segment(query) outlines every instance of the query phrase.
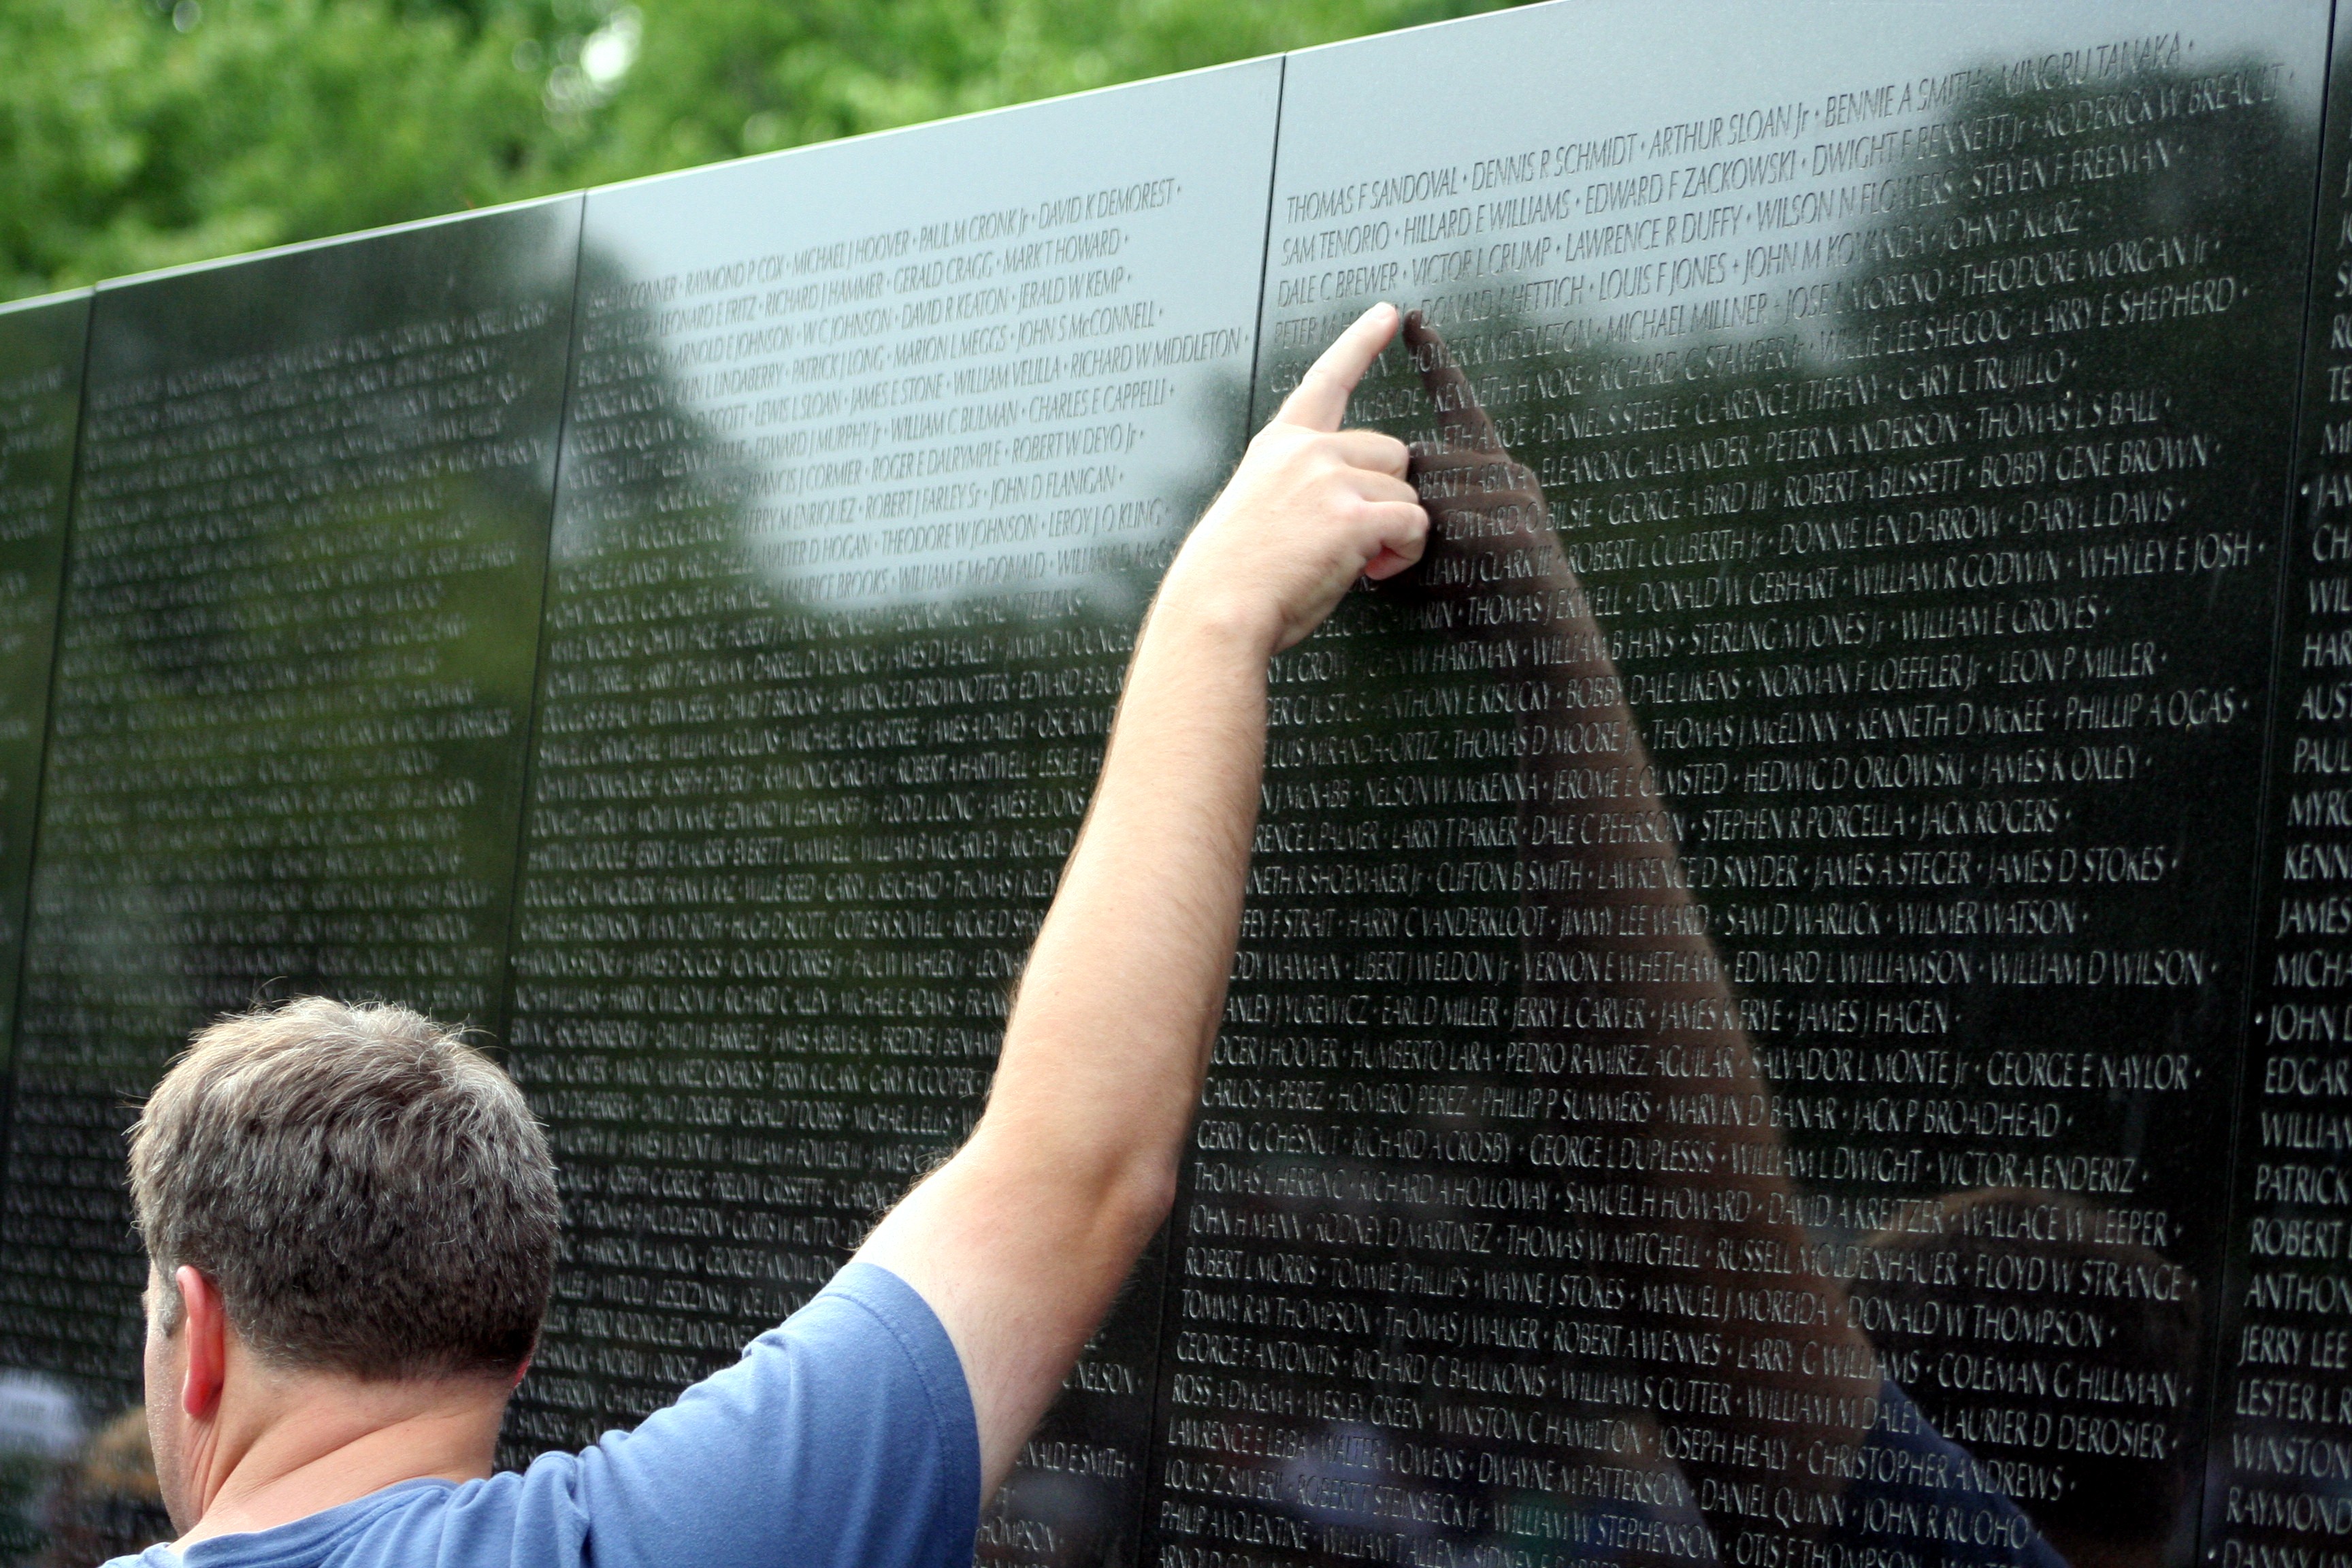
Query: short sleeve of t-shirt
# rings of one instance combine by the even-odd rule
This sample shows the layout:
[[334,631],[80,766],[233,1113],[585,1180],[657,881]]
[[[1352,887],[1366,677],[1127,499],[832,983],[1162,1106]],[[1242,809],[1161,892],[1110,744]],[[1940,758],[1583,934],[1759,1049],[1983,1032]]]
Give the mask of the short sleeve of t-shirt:
[[138,1560],[145,1568],[404,1568],[424,1562],[449,1568],[969,1568],[978,1523],[980,1476],[977,1428],[961,1363],[937,1316],[911,1288],[884,1269],[854,1262],[792,1320],[755,1340],[739,1363],[696,1385],[630,1433],[611,1432],[583,1453],[542,1455],[525,1471],[467,1483],[409,1482],[271,1531],[201,1541],[180,1557],[159,1546]]

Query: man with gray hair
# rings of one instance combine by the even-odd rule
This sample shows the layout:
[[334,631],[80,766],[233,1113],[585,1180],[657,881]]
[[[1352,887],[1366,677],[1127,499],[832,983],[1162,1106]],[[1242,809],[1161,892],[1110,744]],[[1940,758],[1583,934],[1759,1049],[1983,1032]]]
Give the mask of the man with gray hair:
[[311,1000],[212,1026],[163,1079],[131,1134],[133,1205],[150,1259],[146,1399],[159,1479],[179,1540],[140,1559],[156,1567],[653,1564],[968,1564],[980,1513],[1170,1205],[1234,947],[1264,756],[1268,660],[1311,632],[1359,576],[1388,577],[1419,559],[1428,524],[1395,438],[1339,428],[1351,390],[1399,324],[1383,304],[1345,331],[1266,426],[1173,562],[1139,635],[1093,805],[1025,970],[984,1113],[963,1148],[896,1205],[824,1293],[672,1406],[579,1454],[545,1454],[521,1474],[491,1472],[501,1413],[527,1366],[549,1296],[560,1222],[546,1141],[510,1081],[453,1033],[403,1009]]

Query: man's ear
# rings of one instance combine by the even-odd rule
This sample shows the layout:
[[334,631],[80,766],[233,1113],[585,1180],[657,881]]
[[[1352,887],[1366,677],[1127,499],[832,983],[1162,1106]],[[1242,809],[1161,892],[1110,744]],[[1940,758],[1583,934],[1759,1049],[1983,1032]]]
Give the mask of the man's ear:
[[176,1268],[173,1282],[179,1294],[182,1307],[180,1331],[184,1337],[185,1361],[180,1401],[184,1413],[194,1420],[208,1420],[217,1410],[226,1376],[228,1326],[221,1296],[216,1285],[191,1265]]

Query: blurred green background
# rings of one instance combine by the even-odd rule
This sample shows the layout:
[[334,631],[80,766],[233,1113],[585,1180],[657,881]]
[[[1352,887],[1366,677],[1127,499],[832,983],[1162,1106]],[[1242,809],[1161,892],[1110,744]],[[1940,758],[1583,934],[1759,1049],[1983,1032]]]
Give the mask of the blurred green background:
[[649,174],[1482,11],[1511,0],[0,0],[0,300],[118,275]]

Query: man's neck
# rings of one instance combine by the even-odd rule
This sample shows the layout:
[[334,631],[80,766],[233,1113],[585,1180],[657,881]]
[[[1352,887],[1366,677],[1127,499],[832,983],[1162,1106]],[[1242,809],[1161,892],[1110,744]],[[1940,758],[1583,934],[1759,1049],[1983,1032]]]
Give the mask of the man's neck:
[[267,1531],[411,1479],[460,1482],[490,1475],[499,1420],[511,1386],[502,1380],[458,1379],[421,1382],[366,1382],[342,1376],[302,1374],[285,1378],[265,1397],[245,1409],[225,1408],[200,1432],[191,1434],[192,1481],[201,1517],[175,1543],[182,1548],[212,1536]]

